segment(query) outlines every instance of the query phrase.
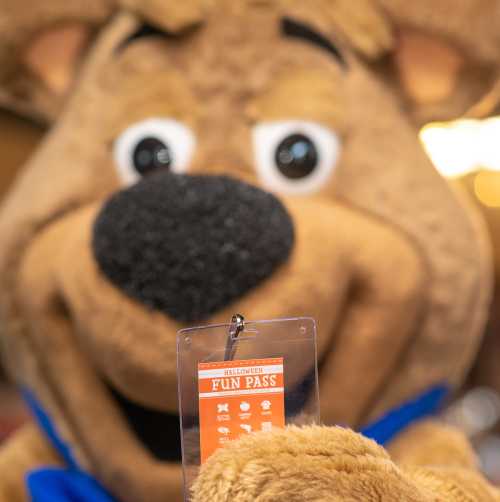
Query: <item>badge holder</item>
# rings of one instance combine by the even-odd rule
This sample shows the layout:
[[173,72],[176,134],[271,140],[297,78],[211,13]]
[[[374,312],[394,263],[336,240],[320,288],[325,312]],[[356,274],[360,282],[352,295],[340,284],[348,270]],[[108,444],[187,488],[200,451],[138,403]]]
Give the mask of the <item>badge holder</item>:
[[219,448],[245,434],[270,431],[274,428],[289,425],[303,425],[319,423],[319,404],[315,321],[310,318],[277,319],[264,321],[245,321],[241,315],[234,315],[231,323],[180,330],[177,337],[178,388],[185,492],[185,501],[189,500],[191,486],[204,462]]

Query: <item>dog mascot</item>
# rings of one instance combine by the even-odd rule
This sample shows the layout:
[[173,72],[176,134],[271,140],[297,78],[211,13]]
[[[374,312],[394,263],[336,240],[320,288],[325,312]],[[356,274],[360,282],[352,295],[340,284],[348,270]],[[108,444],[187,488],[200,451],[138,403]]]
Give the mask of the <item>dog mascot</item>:
[[[472,451],[460,434],[429,419],[461,383],[476,355],[490,296],[490,257],[482,226],[430,164],[396,95],[365,62],[389,51],[394,37],[384,9],[370,1],[173,0],[107,0],[33,2],[3,0],[0,12],[0,77],[4,101],[21,111],[55,119],[53,127],[22,172],[0,209],[0,299],[4,361],[33,413],[34,421],[13,437],[0,452],[0,501],[160,502],[183,499],[176,389],[176,331],[192,324],[226,322],[235,311],[254,319],[308,315],[317,319],[322,422],[330,427],[293,428],[245,437],[212,455],[192,489],[195,501],[301,501],[338,500],[479,501],[500,500],[500,495],[479,475]],[[83,60],[66,95],[52,78],[40,83],[43,67],[30,46],[50,30],[74,23],[90,28],[78,47]]]

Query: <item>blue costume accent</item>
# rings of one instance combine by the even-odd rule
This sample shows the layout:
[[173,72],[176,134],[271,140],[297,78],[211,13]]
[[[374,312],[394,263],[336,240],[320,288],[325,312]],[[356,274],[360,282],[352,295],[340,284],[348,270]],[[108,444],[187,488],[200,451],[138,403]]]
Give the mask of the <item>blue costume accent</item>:
[[27,486],[33,502],[117,502],[93,477],[81,471],[74,469],[46,468],[29,473],[27,477]]
[[33,394],[27,389],[23,389],[22,394],[36,421],[54,448],[62,458],[67,466],[67,468],[52,467],[39,469],[28,473],[26,480],[28,490],[32,502],[117,502],[98,482],[88,474],[80,470],[69,447],[62,440],[58,434],[52,421]]
[[60,438],[50,418],[47,414],[31,391],[25,388],[21,390],[23,397],[31,412],[40,427],[45,434],[47,438],[57,452],[62,458],[67,466],[72,469],[77,469],[77,464],[68,446]]
[[447,385],[437,385],[422,394],[415,399],[407,402],[401,406],[392,410],[376,421],[366,426],[360,430],[360,433],[369,438],[384,446],[388,444],[393,438],[412,424],[417,421],[436,414],[442,406],[449,392]]
[[[51,443],[67,464],[67,468],[46,468],[34,471],[27,475],[27,484],[32,502],[118,502],[93,478],[88,474],[80,470],[69,448],[60,438],[50,418],[30,391],[24,390],[23,395],[39,425]],[[389,412],[380,419],[365,427],[360,431],[363,435],[376,441],[381,445],[385,445],[415,421],[431,416],[437,412],[448,394],[448,388],[444,385],[437,385],[416,398]]]

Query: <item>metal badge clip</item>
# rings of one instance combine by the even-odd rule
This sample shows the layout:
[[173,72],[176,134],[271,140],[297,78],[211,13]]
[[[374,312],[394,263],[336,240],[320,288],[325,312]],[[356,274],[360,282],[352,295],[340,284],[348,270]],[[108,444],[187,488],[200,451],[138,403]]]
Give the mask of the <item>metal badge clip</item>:
[[224,359],[226,361],[231,361],[234,356],[234,345],[238,338],[240,334],[245,328],[245,321],[244,317],[240,314],[236,314],[232,316],[232,317],[228,335],[227,340]]

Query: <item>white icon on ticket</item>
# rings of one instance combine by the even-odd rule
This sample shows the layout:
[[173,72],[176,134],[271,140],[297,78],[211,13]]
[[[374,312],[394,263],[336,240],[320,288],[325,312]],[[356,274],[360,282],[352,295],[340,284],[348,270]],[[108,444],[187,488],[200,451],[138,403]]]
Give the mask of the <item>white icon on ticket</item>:
[[272,422],[262,422],[261,426],[261,430],[265,432],[270,432],[272,429]]
[[251,405],[247,402],[244,401],[240,403],[240,407],[241,411],[246,412],[250,409]]
[[271,406],[271,402],[267,400],[266,400],[262,402],[261,401],[261,406],[264,411],[266,411],[270,410]]
[[240,427],[248,433],[251,433],[252,431],[252,427],[249,425],[245,424],[241,424]]
[[226,427],[220,427],[217,429],[219,433],[225,435],[229,435],[230,431],[230,429]]
[[220,413],[228,413],[229,411],[229,405],[228,403],[225,403],[221,404],[217,404],[217,412]]

